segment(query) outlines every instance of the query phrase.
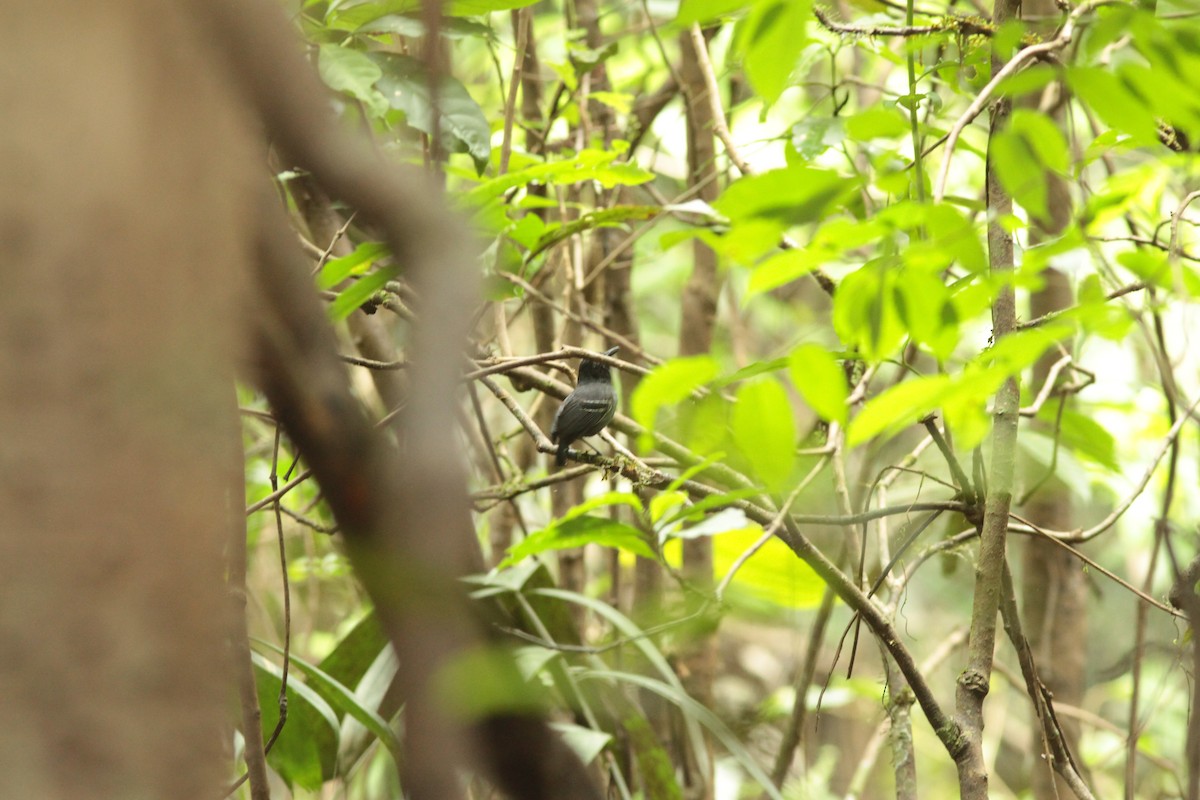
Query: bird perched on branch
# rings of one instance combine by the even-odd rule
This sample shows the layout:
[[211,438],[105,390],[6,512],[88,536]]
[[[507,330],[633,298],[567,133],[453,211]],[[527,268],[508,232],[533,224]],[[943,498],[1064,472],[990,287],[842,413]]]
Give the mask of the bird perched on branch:
[[[557,443],[556,463],[559,467],[565,465],[567,449],[577,439],[598,434],[610,423],[616,413],[617,401],[609,366],[604,363],[585,358],[580,363],[576,388],[563,402],[556,413],[550,432],[551,441]],[[611,357],[618,351],[619,347],[612,347],[603,354]]]

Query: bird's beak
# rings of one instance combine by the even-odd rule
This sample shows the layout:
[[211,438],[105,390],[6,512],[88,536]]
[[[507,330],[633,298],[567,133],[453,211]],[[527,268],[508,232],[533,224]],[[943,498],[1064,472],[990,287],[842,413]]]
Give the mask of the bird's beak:
[[611,357],[615,355],[620,349],[618,346],[615,346],[605,351],[604,355]]

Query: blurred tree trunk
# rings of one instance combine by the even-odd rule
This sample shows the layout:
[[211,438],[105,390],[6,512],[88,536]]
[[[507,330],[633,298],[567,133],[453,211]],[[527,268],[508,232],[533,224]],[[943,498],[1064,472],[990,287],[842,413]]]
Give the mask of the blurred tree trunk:
[[[1022,594],[1025,629],[1040,676],[1052,693],[1055,701],[1075,706],[1083,705],[1087,644],[1087,602],[1085,576],[1080,564],[1062,548],[1036,537],[1025,543]],[[1038,492],[1025,509],[1031,521],[1051,529],[1068,530],[1076,525],[1071,495],[1062,481],[1052,477]],[[1071,221],[1072,205],[1066,182],[1058,175],[1046,173],[1049,218],[1031,220],[1031,245],[1059,235]],[[1055,800],[1073,795],[1067,784],[1043,758],[1036,757],[1041,751],[1041,735],[1035,728],[1032,734],[1031,786],[1035,800]],[[1044,271],[1045,287],[1031,295],[1030,318],[1067,308],[1075,302],[1070,281],[1061,271],[1051,268]],[[1035,365],[1031,393],[1036,394],[1044,383],[1052,366],[1063,354],[1053,348]],[[1024,0],[1024,14],[1053,21],[1058,12],[1052,0]],[[1080,724],[1074,717],[1059,716],[1069,751],[1078,754]],[[1058,94],[1047,93],[1047,98],[1057,97],[1042,109],[1061,125],[1065,86],[1051,86]],[[1027,486],[1040,478],[1043,467],[1038,464],[1026,478]]]
[[136,0],[92,4],[53,0],[5,7],[6,46],[0,56],[0,102],[6,110],[0,133],[0,221],[5,253],[0,301],[0,699],[0,798],[215,798],[229,773],[228,700],[223,552],[231,514],[242,514],[240,436],[232,385],[241,317],[239,276],[247,273],[247,175],[259,181],[248,134],[203,38],[190,27],[186,6]]
[[[1087,601],[1084,571],[1072,555],[1054,544],[1034,536],[1025,543],[1022,595],[1025,630],[1041,677],[1057,702],[1080,707],[1083,701],[1087,645]],[[1030,520],[1049,529],[1070,530],[1076,525],[1070,492],[1057,478],[1051,478],[1024,510]],[[1036,757],[1041,751],[1041,737],[1035,722],[1031,735],[1033,757],[1030,778],[1034,797],[1038,800],[1052,800],[1073,795],[1071,789],[1043,758]],[[1047,269],[1044,273],[1046,287],[1031,297],[1031,316],[1035,317],[1071,306],[1073,297],[1068,278],[1057,270]],[[1032,391],[1037,392],[1045,381],[1050,367],[1062,354],[1052,349],[1035,367]],[[1079,723],[1072,717],[1058,715],[1071,753],[1078,753]],[[1037,480],[1045,466],[1037,465],[1030,469],[1027,480]]]
[[[715,139],[715,121],[713,107],[699,59],[708,57],[708,53],[699,53],[689,31],[680,34],[681,55],[680,72],[686,104],[689,188],[695,189],[694,197],[709,203],[715,200],[719,192]],[[693,244],[693,269],[684,289],[680,330],[679,356],[706,354],[711,350],[720,287],[717,254],[698,239]],[[715,638],[709,633],[699,637],[682,660],[681,679],[691,695],[707,706],[712,706],[712,689],[717,659]],[[711,537],[700,537],[683,541],[683,575],[704,591],[713,580],[713,553]],[[693,788],[703,789],[703,797],[712,797],[713,776],[708,774],[692,777]]]

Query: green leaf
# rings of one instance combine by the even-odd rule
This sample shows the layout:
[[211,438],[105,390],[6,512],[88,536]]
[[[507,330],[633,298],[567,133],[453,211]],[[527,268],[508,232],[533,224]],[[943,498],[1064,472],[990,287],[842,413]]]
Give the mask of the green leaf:
[[734,734],[717,715],[683,691],[668,684],[640,674],[596,669],[585,669],[580,675],[585,678],[631,684],[651,692],[676,705],[681,711],[683,717],[697,720],[709,730],[734,759],[772,800],[782,800],[782,796],[754,758]]
[[794,125],[791,131],[790,145],[804,161],[811,161],[826,152],[829,148],[839,146],[845,138],[845,123],[841,117],[832,118],[815,116],[807,117]]
[[716,20],[741,11],[751,5],[755,0],[682,0],[679,5],[679,10],[675,22],[678,26],[689,26],[694,23],[704,23]]
[[764,361],[758,361],[711,382],[712,388],[717,389],[755,377],[759,375],[784,369],[788,366],[788,358],[778,358]]
[[622,205],[586,213],[578,218],[560,226],[552,228],[542,236],[530,250],[529,258],[572,236],[585,231],[605,227],[615,227],[628,220],[646,220],[663,212],[659,206],[644,206]]
[[509,554],[498,567],[509,566],[533,555],[554,550],[569,549],[591,544],[622,549],[649,559],[655,559],[656,555],[647,543],[642,532],[633,526],[605,517],[583,515],[567,520],[558,522],[532,534],[509,550]]
[[327,313],[331,320],[338,321],[344,319],[365,303],[390,280],[396,276],[397,270],[393,267],[379,268],[355,282],[339,294],[327,309]]
[[[658,412],[663,406],[673,406],[690,396],[692,392],[716,377],[719,369],[717,362],[711,356],[704,355],[672,359],[659,366],[651,373],[640,381],[631,398],[633,418],[649,431],[654,429]],[[648,441],[647,446],[652,446],[652,441]]]
[[757,0],[746,19],[740,27],[735,46],[743,55],[743,68],[747,78],[767,107],[772,106],[788,85],[793,69],[809,40],[806,31],[808,19],[811,15],[811,0]]
[[375,116],[381,116],[386,109],[386,102],[374,85],[382,75],[381,69],[368,55],[357,50],[332,44],[322,44],[318,54],[318,72],[323,81],[335,91],[344,92],[363,102]]
[[826,349],[816,344],[803,344],[794,350],[789,359],[789,370],[793,384],[816,413],[827,420],[845,424],[848,412],[846,405],[848,386],[844,370]]
[[358,245],[353,252],[344,256],[330,260],[323,266],[318,276],[317,283],[319,289],[326,290],[332,288],[350,276],[360,274],[367,271],[374,262],[388,255],[390,251],[386,245],[380,242],[365,242]]
[[846,132],[851,139],[858,141],[869,141],[879,138],[895,138],[909,134],[910,128],[910,120],[895,108],[875,105],[850,117],[845,122]]
[[[400,753],[401,743],[386,721],[374,709],[364,706],[352,690],[315,665],[293,655],[290,660],[291,668],[305,676],[308,685],[313,689],[335,709],[349,716],[357,721],[390,750],[395,753]],[[258,646],[268,648],[282,656],[283,650],[275,645],[261,640],[254,640]]]
[[663,522],[661,527],[666,527],[680,521],[695,521],[704,517],[708,512],[726,507],[744,499],[756,497],[762,494],[758,488],[743,488],[710,495],[682,508]]
[[[1109,430],[1086,414],[1066,408],[1062,414],[1059,431],[1060,443],[1078,456],[1101,466],[1115,474],[1121,473],[1121,465],[1118,459],[1115,438]],[[1039,411],[1037,418],[1045,424],[1047,433],[1051,433],[1058,413],[1057,404],[1048,402]]]
[[894,306],[891,288],[895,278],[890,259],[877,259],[844,277],[834,298],[833,320],[835,331],[847,346],[857,346],[863,357],[870,361],[878,361],[891,357],[907,334]]
[[616,159],[622,155],[623,147],[610,150],[585,150],[567,158],[535,164],[506,174],[482,183],[465,194],[462,199],[463,204],[472,207],[478,207],[502,197],[512,189],[536,183],[552,185],[571,185],[593,180],[608,189],[618,185],[636,185],[653,180],[654,174],[632,163],[616,163]]
[[821,248],[808,248],[787,250],[773,254],[756,266],[750,276],[747,292],[748,297],[766,292],[787,284],[821,267],[837,255]]
[[613,740],[613,736],[607,733],[569,723],[551,722],[550,727],[560,734],[563,740],[585,764],[591,764]]
[[774,379],[763,379],[747,383],[740,388],[732,414],[733,437],[739,449],[752,465],[756,474],[772,490],[778,490],[786,481],[792,472],[796,442],[796,432],[791,405],[783,388]]
[[643,503],[637,495],[630,492],[610,491],[587,499],[570,509],[559,519],[557,524],[585,515],[597,509],[617,505],[625,505],[630,507],[639,514],[644,511]]
[[356,687],[378,655],[387,645],[388,641],[382,630],[374,613],[370,613],[361,619],[349,632],[345,634],[335,647],[319,664],[320,669],[333,679],[348,687]]
[[[605,620],[638,651],[642,659],[662,677],[662,684],[685,696],[686,691],[671,665],[644,631],[618,610],[603,601],[577,593],[558,589],[534,589],[530,594],[576,604],[590,611],[598,617]],[[696,718],[685,714],[681,719],[696,762],[703,770],[709,759],[707,747]]]
[[989,155],[1000,181],[1012,196],[1013,200],[1026,209],[1032,217],[1042,219],[1049,217],[1048,200],[1049,195],[1046,176],[1024,138],[1007,129],[993,135],[989,147]]
[[1067,140],[1057,124],[1049,116],[1026,109],[1013,109],[1009,123],[1009,129],[1023,138],[1041,165],[1056,172],[1065,174],[1070,169],[1070,158]]
[[[474,161],[477,172],[481,173],[488,163],[491,152],[491,128],[481,109],[461,82],[444,73],[440,78],[437,97],[438,127],[445,148],[451,152],[468,153]],[[428,77],[422,62],[414,58],[398,54],[375,52],[369,56],[382,72],[376,86],[391,107],[404,112],[408,125],[431,136],[434,129]]]
[[[336,774],[339,723],[336,715],[326,702],[313,689],[293,679],[288,681],[287,698],[288,715],[282,730],[267,758],[270,765],[289,785],[297,785],[310,791],[318,791],[324,782]],[[259,653],[251,653],[262,717],[263,736],[270,736],[279,718],[278,698],[282,682],[282,671]]]
[[950,377],[945,374],[907,379],[867,402],[857,416],[850,422],[847,433],[847,441],[850,446],[855,446],[881,434],[892,435],[939,407],[952,382]]
[[[421,11],[421,0],[377,0],[373,2],[361,3],[338,9],[331,14],[327,24],[331,29],[345,31],[356,31],[386,15],[399,14]],[[451,0],[441,6],[442,13],[451,17],[483,16],[493,12],[510,10],[534,4],[538,0]]]
[[1068,83],[1073,93],[1094,110],[1104,123],[1117,130],[1127,133],[1140,145],[1149,145],[1157,142],[1157,129],[1153,114],[1143,101],[1130,92],[1117,77],[1105,69],[1094,67],[1074,66],[1067,69]]
[[463,721],[474,722],[493,715],[512,713],[542,713],[545,703],[545,693],[541,686],[526,681],[511,652],[501,647],[492,645],[478,645],[458,652],[433,676],[433,690],[442,707]]
[[[812,609],[820,604],[825,588],[825,582],[778,537],[772,537],[748,560],[742,564],[730,585],[730,589],[783,608],[794,609]],[[714,538],[714,573],[721,576],[727,574],[734,564],[764,533],[759,526],[728,532]]]
[[713,204],[716,210],[734,222],[756,218],[773,220],[789,225],[798,225],[818,220],[836,203],[842,200],[854,188],[855,182],[831,170],[800,166],[772,170],[756,175],[743,177],[732,183]]
[[900,317],[915,342],[925,347],[942,362],[951,355],[958,343],[959,333],[959,320],[948,289],[937,276],[921,270],[906,269],[893,286],[895,306]]

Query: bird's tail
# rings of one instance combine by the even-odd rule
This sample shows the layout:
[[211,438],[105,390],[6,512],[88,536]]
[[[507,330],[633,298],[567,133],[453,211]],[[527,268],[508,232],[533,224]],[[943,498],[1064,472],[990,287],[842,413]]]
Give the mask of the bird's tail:
[[563,442],[558,445],[555,460],[557,466],[562,467],[566,465],[566,454],[568,447],[567,443]]

